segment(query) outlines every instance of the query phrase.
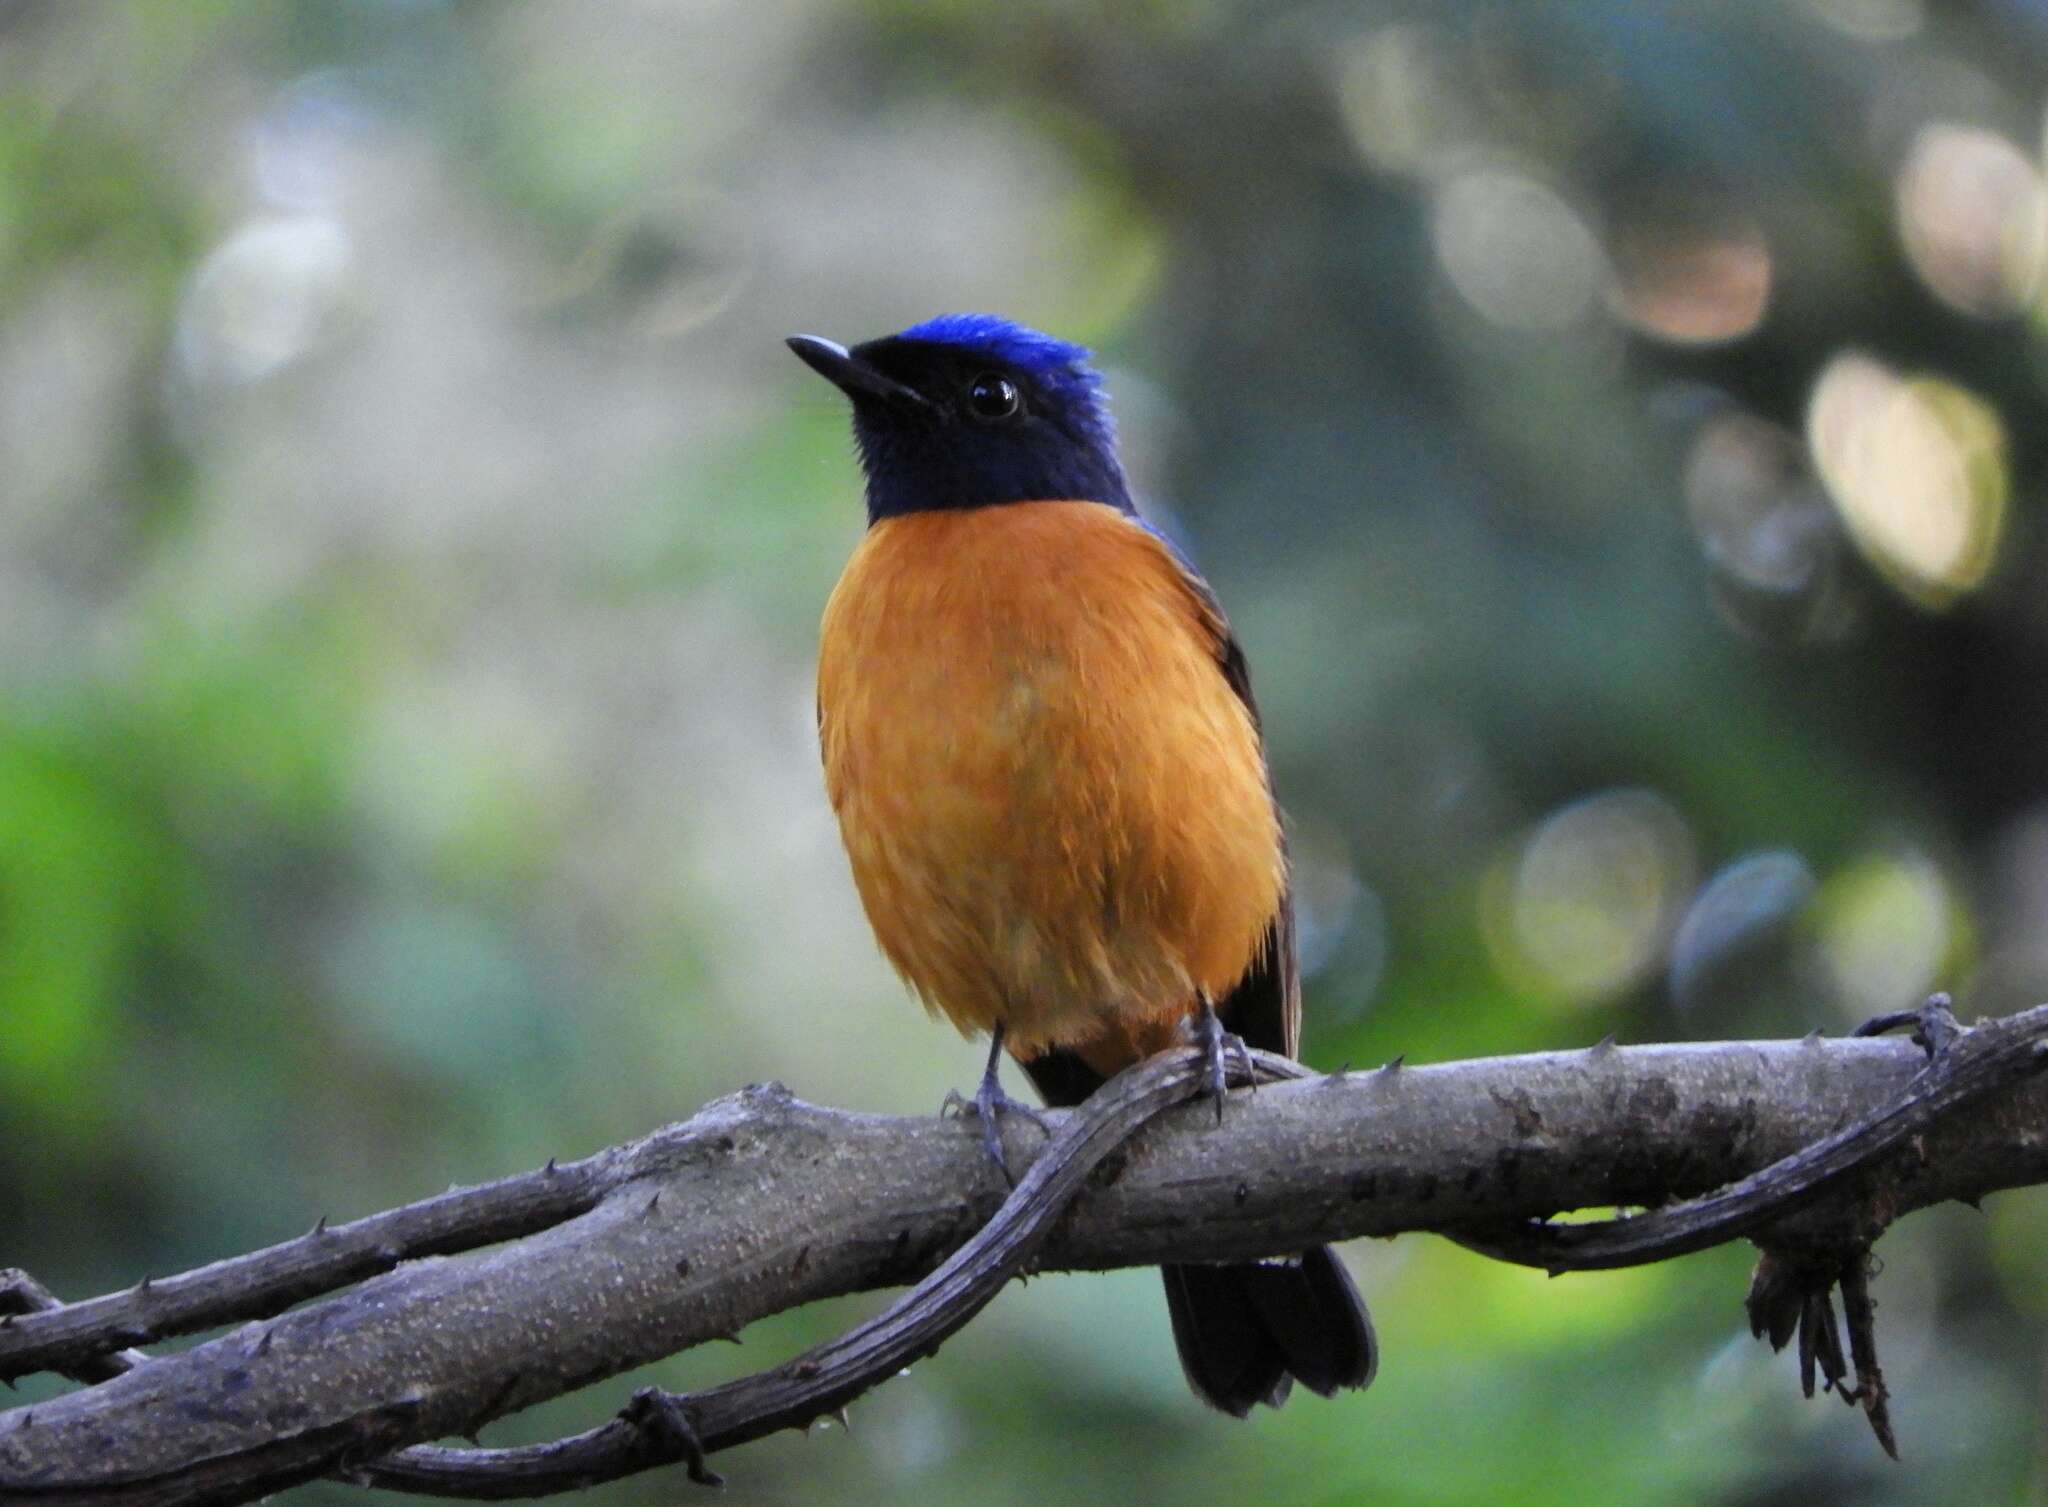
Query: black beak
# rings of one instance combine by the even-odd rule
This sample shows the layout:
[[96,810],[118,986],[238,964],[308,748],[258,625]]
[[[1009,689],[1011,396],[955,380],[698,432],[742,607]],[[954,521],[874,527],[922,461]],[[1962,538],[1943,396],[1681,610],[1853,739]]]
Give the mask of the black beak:
[[786,344],[799,358],[857,402],[864,398],[876,399],[901,408],[920,410],[932,408],[931,403],[913,389],[889,377],[850,354],[846,348],[835,342],[814,336],[798,334],[787,337]]

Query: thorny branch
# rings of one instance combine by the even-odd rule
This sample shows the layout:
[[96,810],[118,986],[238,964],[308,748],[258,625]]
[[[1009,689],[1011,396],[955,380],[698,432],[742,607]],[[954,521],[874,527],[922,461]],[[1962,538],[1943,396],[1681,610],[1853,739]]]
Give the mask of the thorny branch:
[[15,1276],[15,1313],[37,1312],[36,1321],[22,1325],[0,1317],[0,1380],[50,1369],[80,1380],[106,1380],[105,1374],[80,1375],[73,1367],[89,1367],[110,1348],[139,1345],[282,1311],[297,1301],[334,1291],[391,1270],[403,1261],[470,1250],[550,1228],[589,1211],[617,1180],[618,1147],[579,1162],[544,1168],[489,1184],[461,1189],[336,1227],[322,1215],[302,1237],[160,1280],[146,1277],[130,1289],[66,1305],[37,1303],[32,1295],[40,1286],[19,1273],[0,1273],[0,1313],[6,1313],[7,1275]]
[[[1449,1232],[1460,1244],[1496,1259],[1545,1268],[1552,1274],[1636,1265],[1698,1251],[1768,1223],[1782,1227],[1778,1242],[1767,1241],[1746,1302],[1754,1334],[1781,1350],[1797,1334],[1802,1392],[1813,1397],[1816,1364],[1827,1388],[1863,1410],[1882,1449],[1898,1459],[1886,1387],[1876,1353],[1874,1309],[1868,1290],[1869,1247],[1888,1221],[1871,1199],[1793,1228],[1788,1221],[1827,1188],[2026,1067],[2048,1065],[2048,1039],[2003,1053],[1985,1036],[1972,1051],[1951,1050],[1961,1034],[1946,995],[1936,994],[1920,1009],[1867,1021],[1855,1034],[1868,1037],[1911,1024],[1914,1040],[1929,1056],[1929,1066],[1892,1100],[1841,1131],[1705,1196],[1634,1218],[1557,1227],[1536,1220],[1498,1230]],[[1849,1363],[1845,1365],[1832,1295],[1839,1287],[1850,1341]]]
[[[25,1282],[1,1283],[0,1375],[43,1369],[110,1381],[0,1417],[0,1493],[9,1501],[74,1504],[239,1500],[323,1473],[448,1496],[532,1495],[718,1449],[830,1410],[953,1331],[1015,1270],[1244,1258],[1354,1235],[1428,1229],[1550,1266],[1593,1248],[1608,1265],[1750,1232],[1768,1250],[1751,1303],[1754,1323],[1781,1344],[1800,1332],[1803,1363],[1883,1422],[1863,1255],[1887,1222],[1918,1206],[2048,1179],[2048,1079],[2017,1086],[2045,1064],[2048,1006],[1966,1032],[1931,1064],[1906,1043],[1854,1040],[1615,1048],[1347,1074],[1232,1096],[1226,1128],[1184,1111],[1121,1149],[1130,1129],[1186,1088],[1193,1058],[1165,1058],[1118,1081],[1133,1097],[1051,1117],[1057,1137],[1005,1124],[1012,1165],[1031,1165],[1011,1201],[967,1126],[821,1111],[770,1086],[717,1102],[686,1123],[587,1159],[309,1234],[264,1252],[63,1309]],[[790,1366],[685,1399],[643,1393],[619,1420],[575,1439],[523,1451],[401,1448],[456,1433],[819,1296],[912,1280],[941,1267],[931,1282],[875,1322]],[[1558,1260],[1556,1233],[1528,1221],[1596,1204],[1665,1205],[1747,1178],[1741,1189],[1622,1222]],[[288,1303],[403,1263],[357,1288],[175,1355],[139,1364],[123,1347],[279,1311]],[[1852,1394],[1827,1292],[1839,1282],[1849,1311]],[[1261,1056],[1260,1070],[1289,1077],[1306,1070]],[[961,1248],[1001,1205],[1002,1223]]]
[[[1635,1217],[1594,1223],[1549,1225],[1537,1220],[1493,1231],[1468,1230],[1453,1234],[1462,1245],[1496,1259],[1543,1268],[1553,1274],[1637,1265],[1703,1250],[1799,1210],[1822,1188],[1938,1122],[1943,1115],[1994,1087],[2048,1066],[2048,1038],[2017,1046],[2009,1056],[1992,1035],[1984,1035],[1970,1050],[1949,1050],[1958,1037],[1947,996],[1937,995],[1919,1012],[1879,1019],[1882,1025],[1918,1024],[1915,1039],[1929,1055],[1929,1066],[1894,1098],[1837,1132],[1711,1194]],[[1866,1026],[1857,1035],[1879,1034]]]

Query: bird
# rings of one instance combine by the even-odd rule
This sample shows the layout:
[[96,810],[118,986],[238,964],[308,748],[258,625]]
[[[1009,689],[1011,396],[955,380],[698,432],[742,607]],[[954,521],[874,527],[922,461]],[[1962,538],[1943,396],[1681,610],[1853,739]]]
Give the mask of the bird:
[[[1285,843],[1245,657],[1211,586],[1132,503],[1101,378],[1083,347],[991,314],[946,314],[850,348],[814,335],[788,336],[788,348],[850,400],[869,523],[827,602],[820,629],[816,717],[825,781],[860,899],[884,955],[930,1011],[992,1041],[974,1106],[987,1150],[1002,1165],[998,1114],[1031,1111],[1001,1090],[998,1065],[1007,1051],[1050,1106],[1076,1105],[1122,1068],[1175,1044],[1188,1025],[1209,1050],[1208,1082],[1221,1117],[1225,1037],[1292,1056],[1299,1047],[1300,991]],[[1162,1267],[1172,1331],[1187,1380],[1198,1398],[1235,1417],[1285,1401],[1295,1380],[1323,1396],[1369,1384],[1378,1366],[1375,1333],[1353,1281],[1327,1246],[1275,1261]]]

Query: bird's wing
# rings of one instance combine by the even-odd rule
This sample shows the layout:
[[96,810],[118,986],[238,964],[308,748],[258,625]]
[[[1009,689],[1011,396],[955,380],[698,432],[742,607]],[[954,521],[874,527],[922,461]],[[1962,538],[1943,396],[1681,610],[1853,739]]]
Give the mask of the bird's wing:
[[[1295,921],[1290,886],[1282,891],[1280,902],[1253,965],[1226,998],[1215,1002],[1224,1024],[1252,1046],[1293,1057],[1298,1054],[1301,1007]],[[1250,714],[1255,730],[1261,725],[1245,655],[1213,590],[1169,539],[1165,541],[1187,587],[1199,605],[1220,672]]]

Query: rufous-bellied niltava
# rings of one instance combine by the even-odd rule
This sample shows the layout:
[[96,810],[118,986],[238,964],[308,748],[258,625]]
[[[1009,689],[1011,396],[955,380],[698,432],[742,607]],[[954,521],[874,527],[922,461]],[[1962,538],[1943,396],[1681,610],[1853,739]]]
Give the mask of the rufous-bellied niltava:
[[[817,714],[827,787],[866,914],[888,959],[926,1003],[965,1032],[990,1031],[993,1045],[975,1104],[990,1151],[1001,1160],[996,1113],[1010,1107],[996,1073],[1006,1048],[1051,1105],[1076,1105],[1116,1071],[1171,1044],[1189,1020],[1209,1047],[1220,1113],[1225,1027],[1259,1048],[1296,1054],[1301,1005],[1286,855],[1244,656],[1209,585],[1133,508],[1099,381],[1083,349],[990,315],[946,315],[850,349],[809,335],[789,338],[793,352],[850,398],[870,523],[825,609],[821,637]],[[1174,1337],[1190,1384],[1199,1397],[1234,1416],[1284,1401],[1295,1379],[1321,1394],[1368,1383],[1377,1364],[1373,1329],[1351,1280],[1327,1247],[1279,1261],[1163,1268]]]

